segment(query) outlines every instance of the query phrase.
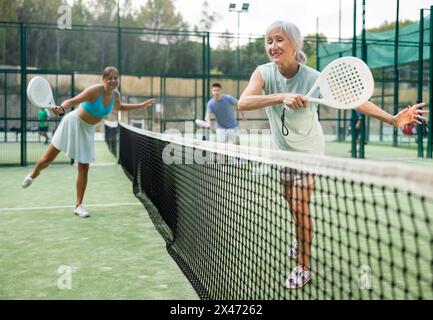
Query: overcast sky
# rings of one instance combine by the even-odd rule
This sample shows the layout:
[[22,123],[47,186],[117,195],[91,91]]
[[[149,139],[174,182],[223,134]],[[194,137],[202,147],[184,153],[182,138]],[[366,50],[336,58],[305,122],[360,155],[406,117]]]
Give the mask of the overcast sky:
[[[240,14],[240,34],[263,34],[267,25],[276,20],[288,20],[297,24],[304,36],[316,32],[316,18],[319,17],[319,30],[329,38],[339,38],[339,0],[250,0],[250,12]],[[395,20],[397,0],[366,0],[366,27],[376,26],[386,20],[391,21]],[[216,0],[208,0],[211,12],[214,11],[220,14],[221,18],[210,31],[221,32],[228,30],[233,33],[237,32],[237,14],[228,12],[229,2],[237,3],[239,9],[244,1]],[[191,26],[198,24],[201,16],[201,7],[203,0],[174,0],[177,9]],[[420,9],[429,7],[433,4],[433,0],[400,0],[400,19],[407,19],[418,20]],[[342,14],[342,37],[351,37],[353,28],[353,0],[341,0]],[[358,6],[358,25],[361,26],[362,0],[357,0]],[[144,4],[147,0],[136,0],[136,3]]]

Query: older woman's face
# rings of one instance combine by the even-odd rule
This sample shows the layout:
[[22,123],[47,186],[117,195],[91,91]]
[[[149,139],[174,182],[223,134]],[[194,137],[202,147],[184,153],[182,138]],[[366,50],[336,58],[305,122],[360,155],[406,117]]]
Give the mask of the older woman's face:
[[268,33],[266,37],[266,47],[267,53],[272,62],[279,63],[293,63],[297,61],[295,55],[296,51],[294,47],[289,39],[280,28],[275,28]]

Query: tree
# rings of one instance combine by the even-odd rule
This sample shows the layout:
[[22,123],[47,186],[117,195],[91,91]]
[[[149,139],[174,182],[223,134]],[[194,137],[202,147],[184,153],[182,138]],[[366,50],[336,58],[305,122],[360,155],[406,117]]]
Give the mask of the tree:
[[259,65],[269,62],[269,59],[266,52],[264,42],[265,44],[264,37],[260,37],[253,40],[250,39],[249,43],[241,48],[241,66],[240,71],[241,75],[245,75],[250,76],[257,67]]
[[327,38],[324,34],[320,33],[319,34],[315,33],[316,34],[311,34],[307,35],[304,39],[304,43],[303,50],[305,53],[307,57],[307,65],[315,69],[317,68],[317,56],[316,52],[317,46],[317,40],[318,40],[320,44],[324,44],[328,42]]
[[[172,0],[148,0],[145,6],[142,6],[138,14],[137,19],[144,27],[152,29],[165,30],[188,30],[188,24],[183,19],[180,13],[176,12],[176,10]],[[153,69],[156,63],[163,66],[159,71],[163,73],[167,73],[170,67],[169,63],[170,55],[170,48],[172,44],[178,41],[185,40],[180,36],[161,31],[149,36],[145,36],[142,38],[154,44],[149,44],[149,49],[147,53],[154,62]]]
[[137,20],[142,23],[142,26],[152,29],[161,29],[180,30],[184,30],[188,28],[188,24],[184,20],[180,13],[176,12],[176,10],[172,0],[148,0],[145,6],[142,6],[137,16]]
[[[391,22],[388,22],[386,19],[384,22],[377,27],[370,28],[365,31],[370,32],[379,32],[391,30],[395,29],[396,25],[395,21]],[[415,21],[407,19],[399,21],[399,26],[400,28],[411,24],[415,23]]]
[[220,19],[221,19],[221,15],[214,11],[210,13],[208,0],[204,0],[202,4],[201,15],[201,19],[198,26],[197,26],[196,30],[206,31],[210,31],[214,23]]

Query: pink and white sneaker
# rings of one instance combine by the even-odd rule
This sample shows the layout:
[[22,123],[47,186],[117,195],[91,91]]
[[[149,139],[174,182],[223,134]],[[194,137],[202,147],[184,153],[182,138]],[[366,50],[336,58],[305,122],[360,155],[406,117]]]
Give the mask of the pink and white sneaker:
[[297,266],[291,273],[288,277],[285,283],[285,287],[289,289],[294,289],[303,287],[306,284],[311,280],[311,273],[308,269],[307,271],[303,266]]

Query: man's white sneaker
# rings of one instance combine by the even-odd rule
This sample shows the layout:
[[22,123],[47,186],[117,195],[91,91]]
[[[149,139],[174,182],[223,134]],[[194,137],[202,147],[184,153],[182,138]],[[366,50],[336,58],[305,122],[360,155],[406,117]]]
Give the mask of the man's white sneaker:
[[34,178],[31,177],[31,174],[28,174],[22,182],[21,184],[22,188],[26,188],[31,185],[34,179]]
[[78,205],[80,206],[76,206],[74,210],[74,213],[80,217],[85,218],[90,217],[90,215],[85,209],[83,205]]

